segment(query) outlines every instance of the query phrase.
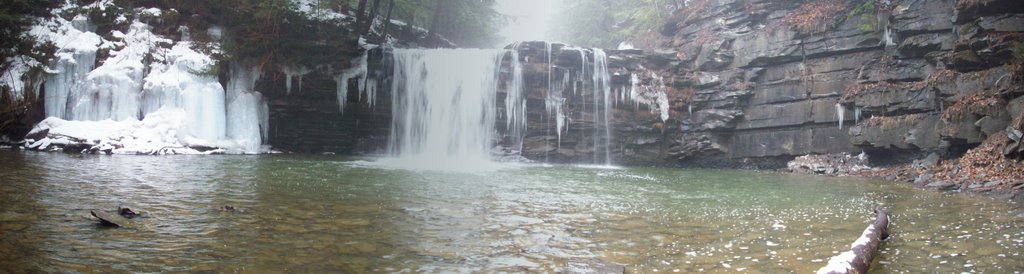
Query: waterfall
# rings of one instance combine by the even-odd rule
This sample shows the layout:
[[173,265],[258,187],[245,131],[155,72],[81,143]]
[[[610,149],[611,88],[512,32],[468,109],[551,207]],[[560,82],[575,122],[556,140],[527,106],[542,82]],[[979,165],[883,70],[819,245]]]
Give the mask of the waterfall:
[[549,139],[551,126],[550,125],[552,110],[552,100],[558,100],[552,96],[552,77],[553,71],[552,48],[552,44],[549,42],[545,42],[545,46],[547,66],[547,95],[545,99],[545,105],[547,110],[544,117],[545,123],[545,146],[544,150],[545,162],[549,162],[549,154],[550,150]]
[[392,92],[392,130],[388,145],[390,153],[397,157],[393,164],[408,168],[449,170],[456,169],[475,170],[492,162],[490,150],[493,139],[497,110],[496,97],[498,90],[500,65],[508,50],[458,49],[440,49],[432,50],[410,49],[394,49],[394,62]]
[[[603,164],[607,165],[611,165],[610,152],[611,130],[611,126],[609,122],[610,109],[609,96],[611,92],[610,75],[608,70],[606,53],[600,49],[593,49],[594,61],[594,67],[592,76],[593,86],[594,124],[594,164],[600,164],[598,157],[600,148],[599,144],[603,145],[604,149],[604,159]],[[603,144],[601,144],[600,133],[602,125],[604,128]],[[598,119],[601,119],[600,124]]]
[[515,152],[521,153],[523,148],[523,134],[526,130],[527,125],[526,112],[526,99],[523,94],[524,78],[518,50],[519,45],[517,42],[510,53],[511,78],[506,85],[505,115],[506,123],[506,135],[512,139],[509,145],[514,147]]

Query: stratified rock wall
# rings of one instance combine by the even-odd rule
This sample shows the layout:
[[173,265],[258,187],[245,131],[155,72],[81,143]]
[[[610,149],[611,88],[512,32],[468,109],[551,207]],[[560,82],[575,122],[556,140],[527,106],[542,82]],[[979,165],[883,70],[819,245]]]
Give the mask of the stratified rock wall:
[[[875,164],[902,163],[934,153],[947,158],[956,157],[994,135],[1004,134],[1007,127],[1024,112],[1020,66],[1024,52],[1014,52],[1024,38],[1024,6],[1013,0],[871,0],[785,1],[777,0],[693,0],[657,30],[660,39],[635,43],[648,46],[646,50],[607,50],[611,89],[610,140],[603,133],[603,115],[596,115],[593,85],[594,50],[531,41],[508,47],[518,51],[523,70],[527,123],[520,150],[517,137],[494,140],[505,151],[538,161],[573,163],[601,163],[607,149],[614,164],[633,165],[780,168],[799,155],[834,153],[867,154]],[[390,122],[389,88],[382,88],[375,108],[365,107],[354,94],[349,98],[351,110],[339,115],[329,93],[319,94],[324,88],[312,86],[288,97],[270,93],[273,146],[296,152],[384,153]],[[624,97],[636,88],[666,95],[667,120],[657,102],[639,103]],[[551,104],[559,105],[565,124],[560,129]],[[378,83],[387,83],[386,68],[377,75]],[[502,78],[511,78],[510,66],[503,67]],[[552,101],[548,95],[560,91],[562,99]],[[499,115],[497,125],[505,125],[504,115]],[[870,2],[875,6],[854,11]],[[819,18],[799,14],[824,14]],[[498,95],[500,107],[505,96]]]
[[[682,166],[779,167],[798,155],[866,152],[879,162],[900,162],[934,152],[953,158],[995,134],[1004,134],[1006,127],[1022,113],[1020,74],[1013,71],[1015,45],[1020,45],[1024,28],[1024,5],[1012,0],[968,1],[871,1],[877,8],[859,12],[851,11],[868,1],[823,1],[829,15],[811,30],[797,28],[788,17],[816,1],[723,0],[719,1],[691,1],[691,7],[678,11],[660,31],[662,39],[650,42],[656,49],[644,51],[608,51],[614,89],[628,88],[630,74],[647,75],[652,72],[664,79],[671,108],[669,120],[663,121],[646,106],[627,103],[615,105],[611,146],[614,162],[621,164]],[[518,48],[534,64],[524,66],[531,87],[530,126],[523,154],[534,160],[585,162],[595,143],[589,133],[594,120],[584,110],[590,103],[589,95],[567,97],[565,109],[573,110],[569,127],[559,146],[544,121],[543,99],[548,77],[544,46]],[[555,44],[553,51],[555,71],[580,68],[579,50]],[[557,72],[554,81],[562,80]]]

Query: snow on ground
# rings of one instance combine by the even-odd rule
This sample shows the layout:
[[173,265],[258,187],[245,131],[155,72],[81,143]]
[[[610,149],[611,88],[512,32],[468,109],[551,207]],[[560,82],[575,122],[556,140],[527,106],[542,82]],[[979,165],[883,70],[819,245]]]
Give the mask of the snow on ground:
[[25,147],[30,149],[43,150],[59,150],[65,146],[82,146],[94,151],[118,154],[206,154],[231,152],[223,149],[208,149],[200,150],[192,147],[224,146],[228,147],[236,145],[229,143],[202,143],[192,144],[182,140],[190,140],[183,130],[186,114],[184,110],[172,108],[164,108],[149,115],[141,121],[132,119],[116,121],[110,119],[99,121],[69,121],[54,117],[47,118],[36,126],[29,135],[37,134],[42,131],[48,130],[47,135],[39,140],[27,140]]
[[349,17],[348,15],[333,11],[328,4],[320,4],[321,1],[317,0],[292,0],[299,12],[304,14],[311,19],[321,21],[328,20],[341,19],[343,20]]

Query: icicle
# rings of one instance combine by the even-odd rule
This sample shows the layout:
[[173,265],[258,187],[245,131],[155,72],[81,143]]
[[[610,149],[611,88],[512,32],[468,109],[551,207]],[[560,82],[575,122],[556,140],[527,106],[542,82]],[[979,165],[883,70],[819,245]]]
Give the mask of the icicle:
[[649,85],[643,85],[637,73],[632,73],[630,79],[630,89],[628,99],[634,103],[635,111],[638,111],[641,104],[648,106],[652,113],[658,112],[662,121],[667,121],[669,117],[669,102],[667,97],[666,88],[663,78],[651,71],[650,76],[653,82]]
[[286,94],[289,95],[291,94],[292,86],[292,79],[295,75],[294,74],[289,72],[290,71],[284,71],[285,77],[286,90]]
[[259,126],[261,130],[262,143],[266,143],[266,142],[270,137],[270,113],[269,106],[265,97],[262,96],[262,94],[256,93],[259,98],[259,107],[258,114],[260,119],[259,122]]
[[367,54],[365,53],[353,61],[352,62],[353,67],[346,70],[334,78],[336,85],[337,99],[339,106],[339,110],[343,115],[346,104],[347,106],[348,91],[348,84],[349,80],[359,76],[360,78],[357,84],[357,92],[360,96],[366,85],[367,63]]
[[178,29],[180,36],[180,40],[178,41],[186,42],[190,42],[191,40],[190,30],[187,26],[183,25],[178,28]]
[[508,53],[512,70],[512,76],[506,86],[505,114],[506,122],[506,132],[512,139],[512,145],[516,146],[516,151],[521,153],[522,149],[523,134],[525,133],[527,120],[526,117],[526,97],[523,93],[524,88],[524,78],[522,66],[518,49],[520,44],[516,43]]
[[854,112],[855,116],[855,123],[859,123],[860,118],[861,119],[862,114],[862,110],[860,107],[856,107]]
[[838,119],[839,126],[839,130],[843,128],[843,123],[845,119],[845,109],[843,105],[839,103],[838,102],[835,106]]
[[303,66],[294,67],[290,66],[283,66],[280,71],[285,74],[286,94],[290,95],[292,90],[293,77],[294,78],[298,77],[299,84],[298,89],[301,90],[301,77],[313,71]]

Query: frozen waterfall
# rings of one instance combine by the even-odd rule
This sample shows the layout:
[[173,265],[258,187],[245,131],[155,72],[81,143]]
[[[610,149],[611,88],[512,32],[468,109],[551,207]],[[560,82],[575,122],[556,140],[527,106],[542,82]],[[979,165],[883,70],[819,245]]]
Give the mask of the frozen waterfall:
[[[269,132],[269,109],[263,96],[253,89],[260,72],[244,66],[233,66],[227,90],[220,84],[215,73],[217,64],[210,56],[193,50],[189,41],[174,42],[151,32],[151,27],[138,21],[131,23],[127,33],[112,30],[109,41],[95,33],[95,29],[83,15],[68,21],[57,16],[34,27],[31,34],[43,42],[52,42],[60,47],[43,77],[44,108],[47,119],[34,128],[33,133],[48,130],[51,136],[26,144],[29,148],[46,149],[50,145],[84,140],[85,144],[113,153],[136,154],[193,153],[260,153],[268,150],[264,145]],[[110,49],[110,56],[95,67],[97,53],[101,48]],[[193,147],[217,148],[200,151]]]

